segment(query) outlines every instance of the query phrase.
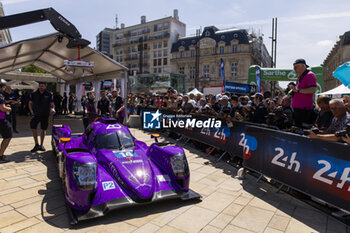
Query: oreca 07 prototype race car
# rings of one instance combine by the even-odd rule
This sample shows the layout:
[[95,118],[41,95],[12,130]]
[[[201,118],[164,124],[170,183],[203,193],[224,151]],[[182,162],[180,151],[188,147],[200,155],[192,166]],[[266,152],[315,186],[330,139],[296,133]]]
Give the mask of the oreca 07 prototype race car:
[[158,141],[155,134],[155,142],[150,146],[132,136],[128,128],[112,119],[100,118],[88,126],[82,136],[72,137],[70,128],[65,125],[54,125],[52,135],[52,146],[57,158],[59,174],[62,180],[65,194],[65,198],[72,225],[79,221],[102,216],[111,210],[134,205],[142,204],[164,199],[175,198],[186,200],[201,197],[197,193],[189,189],[190,176],[188,163],[183,148]]

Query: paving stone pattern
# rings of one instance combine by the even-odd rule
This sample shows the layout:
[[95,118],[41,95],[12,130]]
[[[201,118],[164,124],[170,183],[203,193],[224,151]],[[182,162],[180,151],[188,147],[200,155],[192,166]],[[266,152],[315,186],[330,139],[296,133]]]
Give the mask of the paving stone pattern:
[[[63,232],[67,231],[78,232],[183,232],[260,232],[268,233],[281,232],[295,233],[312,232],[349,232],[348,228],[332,218],[285,193],[275,193],[276,188],[262,182],[256,183],[256,178],[249,176],[243,181],[234,178],[238,170],[223,162],[215,163],[215,157],[207,155],[193,148],[185,146],[185,150],[191,171],[191,188],[203,196],[202,201],[187,201],[173,200],[114,211],[101,218],[79,223],[77,226],[70,227],[65,206],[63,193],[50,143],[51,136],[49,131],[45,141],[46,152],[29,153],[33,146],[33,141],[29,127],[29,117],[18,117],[18,128],[21,134],[15,134],[6,153],[12,162],[0,165],[0,233],[21,232]],[[59,119],[54,122],[70,125],[74,133],[81,133],[83,126],[81,119]],[[153,142],[148,132],[135,129],[130,129],[134,136],[148,144]]]

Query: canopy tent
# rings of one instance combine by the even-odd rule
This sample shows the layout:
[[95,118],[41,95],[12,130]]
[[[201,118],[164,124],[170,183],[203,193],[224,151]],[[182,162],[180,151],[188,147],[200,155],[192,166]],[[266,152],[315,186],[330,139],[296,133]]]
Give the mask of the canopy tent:
[[9,86],[13,89],[29,89],[34,90],[38,88],[39,84],[38,82],[34,81],[22,81],[24,82],[17,80],[13,80],[8,82],[5,84]]
[[38,82],[56,82],[58,81],[56,77],[50,74],[42,73],[35,73],[23,72],[15,71],[11,71],[3,74],[0,74],[0,78],[3,79],[7,80],[26,81],[32,81],[34,80]]
[[[80,72],[73,73],[67,71],[63,60],[76,60],[78,57],[78,49],[71,49],[66,47],[68,39],[57,33],[47,35],[0,46],[0,77],[4,79],[17,80],[29,79],[33,81],[48,81],[55,77],[57,83],[63,83],[60,81],[65,80],[67,84],[76,84],[76,96],[80,99],[82,95],[82,82],[93,82],[96,93],[96,99],[99,99],[100,81],[104,80],[121,78],[122,87],[122,96],[125,97],[127,84],[126,80],[128,68],[119,63],[98,51],[88,46],[80,50],[80,58],[85,61],[94,63],[93,73],[85,72],[83,76]],[[52,76],[41,76],[31,75],[27,73],[21,74],[10,72],[21,68],[28,65],[33,65],[49,73]],[[70,93],[69,85],[66,85],[65,92]],[[63,94],[64,88],[62,84],[59,91]],[[79,100],[78,102],[78,110],[81,108]],[[29,76],[26,78],[23,76]]]
[[85,72],[83,77],[72,74],[65,70],[64,60],[76,60],[78,56],[78,49],[70,49],[66,47],[68,40],[64,37],[59,36],[59,33],[52,34],[25,40],[5,45],[0,47],[0,74],[21,68],[28,65],[34,65],[39,68],[42,69],[56,77],[67,81],[86,82],[118,78],[116,75],[123,71],[127,71],[129,69],[124,66],[94,49],[87,46],[80,51],[81,60],[94,62],[94,66],[93,73]]
[[199,94],[203,95],[203,93],[202,93],[195,88],[194,89],[187,93],[187,95],[194,94],[195,95]]
[[344,95],[350,95],[350,88],[349,88],[345,86],[343,85],[345,84],[341,84],[341,85],[335,88],[319,94],[317,95],[328,95],[332,97],[333,98],[339,98],[343,96]]

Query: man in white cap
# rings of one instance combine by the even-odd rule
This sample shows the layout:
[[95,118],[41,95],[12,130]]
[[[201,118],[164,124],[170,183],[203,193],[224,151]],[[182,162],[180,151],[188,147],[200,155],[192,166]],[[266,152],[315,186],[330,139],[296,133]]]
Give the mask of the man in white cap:
[[218,114],[220,118],[226,118],[230,112],[231,110],[231,106],[229,102],[229,97],[227,95],[223,95],[220,99],[221,104],[221,108],[219,113]]

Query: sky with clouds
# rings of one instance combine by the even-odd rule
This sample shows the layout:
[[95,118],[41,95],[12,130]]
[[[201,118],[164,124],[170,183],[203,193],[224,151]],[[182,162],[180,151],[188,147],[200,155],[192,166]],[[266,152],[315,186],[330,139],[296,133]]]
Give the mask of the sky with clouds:
[[[277,67],[284,68],[291,68],[293,61],[297,58],[305,58],[308,64],[313,66],[322,64],[334,44],[344,32],[350,30],[350,0],[321,0],[317,1],[297,0],[292,1],[280,0],[248,0],[244,1],[232,0],[179,0],[175,1],[165,0],[130,0],[126,1],[112,0],[55,0],[0,0],[3,3],[5,14],[9,15],[43,8],[52,7],[74,24],[85,38],[91,41],[94,48],[96,41],[96,36],[104,27],[115,27],[115,15],[118,14],[119,24],[124,23],[128,26],[140,23],[140,16],[145,15],[148,21],[173,15],[173,9],[178,9],[180,20],[186,24],[187,35],[194,34],[197,28],[214,25],[221,29],[236,27],[253,30],[257,33],[263,34],[265,44],[268,50],[271,51],[271,22],[274,17],[278,17],[277,56]],[[20,40],[55,32],[51,25],[47,21],[34,24],[10,29],[14,41]]]

